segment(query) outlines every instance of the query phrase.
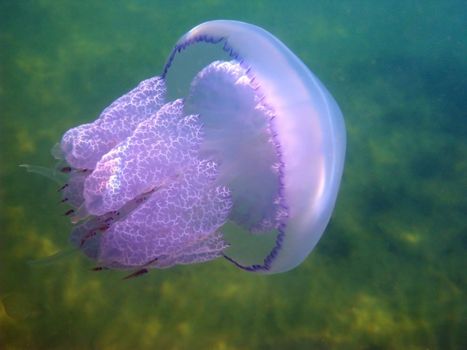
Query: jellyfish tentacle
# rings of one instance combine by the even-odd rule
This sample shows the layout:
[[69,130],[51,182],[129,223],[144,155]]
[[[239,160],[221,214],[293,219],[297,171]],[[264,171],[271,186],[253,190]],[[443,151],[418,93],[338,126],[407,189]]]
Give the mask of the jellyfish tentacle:
[[147,268],[141,268],[143,269],[139,269],[130,274],[123,277],[123,280],[126,280],[134,278],[139,277],[149,272]]

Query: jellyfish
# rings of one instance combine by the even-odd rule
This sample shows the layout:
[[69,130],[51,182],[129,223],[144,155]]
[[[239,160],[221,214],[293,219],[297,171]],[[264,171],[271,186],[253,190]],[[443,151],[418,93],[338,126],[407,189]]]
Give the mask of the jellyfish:
[[72,128],[65,133],[54,151],[68,180],[61,190],[63,201],[72,206],[67,212],[74,224],[70,238],[71,243],[97,264],[96,269],[114,269],[131,270],[134,277],[150,269],[205,262],[222,257],[243,270],[268,274],[287,271],[302,263],[317,243],[331,218],[344,166],[346,139],[343,117],[335,100],[314,74],[278,39],[262,28],[238,21],[214,20],[195,26],[178,40],[160,75],[145,80],[109,105],[95,121]]

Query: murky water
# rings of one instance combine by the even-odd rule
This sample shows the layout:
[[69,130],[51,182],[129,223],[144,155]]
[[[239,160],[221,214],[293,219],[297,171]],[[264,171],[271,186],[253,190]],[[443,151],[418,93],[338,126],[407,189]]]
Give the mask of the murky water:
[[[466,329],[467,167],[466,79],[467,69],[467,6],[462,1],[363,2],[249,1],[226,2],[118,1],[0,1],[0,349],[446,349],[467,349]],[[345,118],[348,132],[347,158],[341,190],[331,223],[316,249],[300,267],[288,273],[269,276],[250,274],[239,270],[226,260],[154,271],[144,277],[121,281],[125,273],[112,271],[92,272],[93,265],[79,253],[67,251],[70,226],[54,182],[26,171],[18,164],[55,165],[49,150],[69,127],[95,119],[102,109],[141,80],[159,73],[176,39],[194,25],[215,18],[237,19],[260,25],[278,36],[318,75],[339,102]],[[58,258],[44,259],[55,252],[63,252]]]

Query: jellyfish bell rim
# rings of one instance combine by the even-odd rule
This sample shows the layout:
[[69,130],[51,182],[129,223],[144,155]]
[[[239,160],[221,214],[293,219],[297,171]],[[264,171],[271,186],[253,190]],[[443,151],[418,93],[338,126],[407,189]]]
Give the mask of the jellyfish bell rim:
[[242,64],[256,82],[267,104],[271,107],[275,114],[271,122],[277,140],[283,167],[281,173],[282,186],[281,190],[286,202],[287,219],[278,229],[278,233],[274,247],[262,265],[246,266],[235,260],[228,257],[234,264],[247,270],[264,273],[275,273],[287,271],[297,266],[307,257],[321,237],[330,219],[336,200],[344,165],[346,142],[346,132],[342,114],[335,100],[319,80],[294,53],[289,50],[279,39],[260,27],[243,22],[227,20],[216,20],[203,23],[190,30],[178,40],[164,68],[162,76],[166,77],[176,56],[180,54],[188,47],[200,42],[216,44],[233,59]]

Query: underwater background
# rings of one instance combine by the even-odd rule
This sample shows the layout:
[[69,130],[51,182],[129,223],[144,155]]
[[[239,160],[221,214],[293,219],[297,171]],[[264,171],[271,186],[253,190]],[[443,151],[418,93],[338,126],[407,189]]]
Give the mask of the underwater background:
[[[0,1],[0,349],[404,349],[467,349],[467,3],[463,1],[139,1]],[[56,259],[45,258],[57,252],[67,252],[70,224],[55,183],[17,166],[24,163],[54,167],[50,150],[68,128],[93,120],[111,102],[144,79],[159,74],[177,39],[192,27],[204,21],[221,18],[242,20],[261,26],[282,40],[324,83],[342,108],[348,133],[347,156],[341,188],[331,222],[317,247],[303,264],[290,272],[268,276],[243,272],[225,260],[152,271],[143,277],[122,281],[125,271],[90,272],[94,265],[79,253],[68,253]]]

